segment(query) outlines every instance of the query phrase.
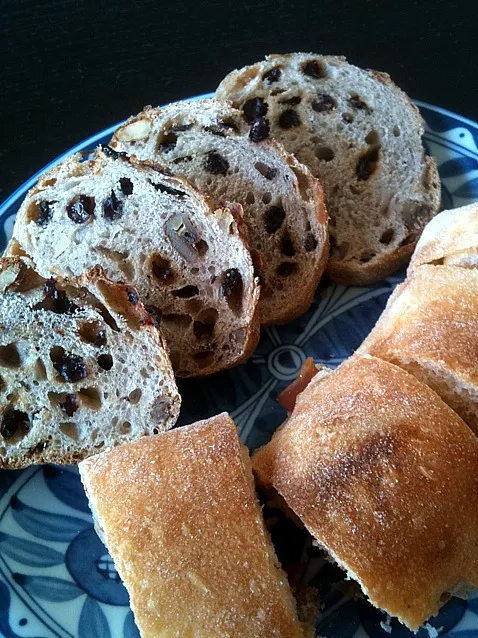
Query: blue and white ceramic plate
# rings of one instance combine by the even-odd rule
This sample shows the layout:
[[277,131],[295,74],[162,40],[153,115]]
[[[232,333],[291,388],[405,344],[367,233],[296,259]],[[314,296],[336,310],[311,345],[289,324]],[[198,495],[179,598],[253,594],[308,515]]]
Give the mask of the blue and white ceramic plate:
[[[19,471],[0,471],[0,634],[6,638],[26,637],[43,638],[130,638],[139,636],[128,603],[128,598],[106,549],[96,536],[77,470],[69,467],[45,466]],[[230,412],[241,431],[243,441],[252,449],[266,442],[284,418],[284,412],[275,399],[279,392],[295,378],[305,357],[312,356],[318,362],[335,367],[359,345],[375,323],[395,285],[404,277],[397,274],[373,286],[365,288],[330,285],[319,290],[314,304],[306,314],[288,326],[265,328],[259,347],[247,363],[230,371],[202,380],[181,380],[179,386],[183,398],[182,425],[224,411]],[[442,181],[443,207],[454,208],[478,199],[478,125],[458,115],[424,103],[417,103],[427,124],[425,139],[428,150],[437,160]],[[328,562],[311,554],[308,569],[320,590],[323,607],[317,633],[328,638],[379,638],[403,637],[413,635],[396,622],[387,627],[385,616],[364,601],[347,595],[342,573]],[[445,635],[455,638],[478,637],[478,597],[477,593],[467,601],[453,598],[418,636]],[[4,202],[0,209],[0,250],[4,249],[11,232],[16,213],[26,192],[37,180],[36,174]],[[84,141],[53,162],[50,166],[72,153],[92,148],[99,143],[108,143],[115,126]]]

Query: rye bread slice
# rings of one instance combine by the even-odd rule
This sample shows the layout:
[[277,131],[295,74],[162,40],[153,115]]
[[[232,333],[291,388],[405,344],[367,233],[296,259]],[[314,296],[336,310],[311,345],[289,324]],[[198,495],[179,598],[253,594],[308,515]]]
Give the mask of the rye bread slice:
[[19,468],[35,463],[73,463],[99,451],[150,434],[165,431],[174,425],[179,414],[180,402],[167,350],[160,331],[154,324],[132,287],[116,284],[107,279],[100,268],[93,269],[76,283],[39,277],[30,260],[23,258],[2,258],[0,262],[0,442],[0,468]]
[[259,292],[251,258],[238,228],[241,224],[240,211],[225,209],[215,211],[201,194],[184,180],[173,177],[168,169],[151,162],[143,162],[106,149],[98,149],[91,160],[82,162],[79,156],[69,158],[43,176],[27,196],[18,214],[8,252],[12,254],[24,252],[30,255],[41,275],[78,276],[95,265],[100,264],[112,280],[125,282],[136,287],[143,302],[159,320],[171,352],[171,359],[177,376],[205,375],[237,364],[247,358],[257,344],[259,333],[256,308]]
[[327,269],[329,275],[338,282],[349,284],[369,284],[384,277],[405,263],[411,254],[424,226],[439,211],[440,187],[435,161],[426,155],[421,139],[424,131],[422,118],[406,94],[397,87],[386,73],[361,69],[350,64],[342,57],[326,56],[309,53],[293,53],[286,55],[271,55],[261,62],[232,72],[222,81],[216,92],[217,98],[230,100],[234,106],[243,110],[244,117],[253,127],[256,117],[263,117],[269,124],[271,135],[278,140],[319,178],[324,189],[327,209],[330,217],[331,255]]
[[141,159],[151,159],[167,165],[177,174],[185,177],[210,197],[217,208],[231,202],[239,202],[243,207],[250,248],[256,258],[256,266],[261,278],[261,297],[259,305],[262,324],[285,323],[300,315],[309,307],[328,258],[327,216],[321,186],[307,169],[269,137],[269,128],[259,121],[251,134],[240,112],[222,101],[207,100],[173,103],[164,108],[147,107],[138,116],[131,118],[115,132],[110,145],[117,150],[133,153]]

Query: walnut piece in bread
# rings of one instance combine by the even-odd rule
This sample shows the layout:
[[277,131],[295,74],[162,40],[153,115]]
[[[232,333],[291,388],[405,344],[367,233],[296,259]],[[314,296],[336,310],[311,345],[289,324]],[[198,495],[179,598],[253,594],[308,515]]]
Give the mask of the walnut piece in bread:
[[73,463],[102,449],[170,428],[175,424],[179,413],[180,401],[167,350],[160,331],[154,324],[132,287],[115,284],[106,278],[100,268],[93,269],[76,283],[39,276],[27,258],[2,258],[0,266],[0,468],[22,468],[34,463]]

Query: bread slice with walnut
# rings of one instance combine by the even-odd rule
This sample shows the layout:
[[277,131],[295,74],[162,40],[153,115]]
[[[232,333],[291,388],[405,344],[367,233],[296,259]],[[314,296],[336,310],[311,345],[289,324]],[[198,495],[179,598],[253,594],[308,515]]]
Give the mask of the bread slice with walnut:
[[262,323],[284,323],[298,316],[309,308],[328,257],[327,215],[321,187],[310,171],[269,137],[269,128],[260,120],[250,132],[239,111],[222,102],[207,100],[173,103],[164,108],[147,108],[117,130],[109,144],[116,149],[132,153],[143,159],[151,159],[167,165],[177,174],[185,177],[211,197],[216,207],[222,206],[230,200],[242,204],[251,251],[257,256],[256,266],[261,278],[261,297],[259,305]]
[[270,55],[262,62],[231,72],[221,83],[216,93],[217,98],[230,100],[234,106],[243,110],[244,118],[254,127],[258,118],[268,122],[272,136],[278,140],[319,178],[324,189],[330,221],[329,226],[332,250],[328,266],[328,274],[338,282],[349,284],[369,284],[382,278],[405,263],[410,256],[424,225],[438,210],[440,198],[439,178],[434,160],[426,156],[421,140],[424,131],[422,117],[407,96],[391,80],[387,74],[358,68],[347,63],[346,58],[308,53],[294,53],[287,55]]
[[245,359],[255,347],[259,334],[256,310],[259,292],[251,258],[239,230],[241,223],[239,211],[227,208],[214,211],[207,200],[184,180],[172,176],[169,170],[151,162],[142,162],[106,149],[98,149],[90,161],[81,162],[79,155],[69,158],[42,177],[26,198],[18,214],[9,253],[25,252],[31,256],[40,274],[79,275],[99,263],[111,279],[135,286],[147,308],[157,315],[169,346],[174,369],[178,376],[205,375],[234,365]]
[[106,278],[100,268],[93,269],[76,284],[38,276],[28,258],[2,258],[0,266],[0,468],[19,468],[35,463],[73,463],[100,450],[150,434],[165,431],[174,425],[179,414],[180,400],[167,351],[161,333],[139,300],[136,291],[131,287],[115,284]]

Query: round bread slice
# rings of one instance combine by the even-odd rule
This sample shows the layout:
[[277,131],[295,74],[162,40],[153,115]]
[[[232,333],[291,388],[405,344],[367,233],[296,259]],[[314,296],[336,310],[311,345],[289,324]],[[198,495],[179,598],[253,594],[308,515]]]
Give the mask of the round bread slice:
[[253,455],[253,469],[261,485],[276,490],[326,551],[360,586],[372,604],[384,610],[414,630],[436,613],[447,598],[444,593],[478,587],[478,439],[460,418],[430,389],[401,368],[375,358],[354,356],[329,375],[314,383],[315,378],[298,397],[295,409],[271,441]]
[[151,162],[142,162],[105,148],[96,152],[91,160],[82,162],[79,156],[69,158],[41,178],[38,184],[27,196],[18,214],[8,253],[26,252],[33,260],[40,274],[80,275],[91,267],[100,264],[109,278],[135,286],[148,309],[157,315],[170,349],[173,366],[178,376],[204,375],[236,365],[251,354],[259,339],[259,324],[256,313],[259,290],[251,258],[240,232],[240,207],[213,211],[208,201],[184,180],[172,177],[169,170]]
[[331,255],[327,269],[329,275],[338,282],[348,284],[369,284],[382,278],[404,264],[411,254],[424,225],[439,210],[440,186],[435,161],[426,155],[421,140],[424,131],[422,119],[417,109],[400,89],[394,85],[387,74],[358,68],[347,63],[344,57],[325,56],[309,53],[294,53],[287,55],[271,55],[261,62],[230,73],[221,83],[216,93],[217,98],[230,100],[234,106],[243,110],[244,118],[255,128],[257,118],[268,123],[271,135],[278,140],[319,178],[324,189],[327,209],[330,217]]
[[34,271],[32,262],[24,258],[2,258],[0,262],[0,453],[0,468],[22,468],[34,463],[73,463],[100,450],[173,427],[179,414],[180,400],[166,347],[160,332],[139,300],[134,288],[116,284],[107,279],[100,268],[93,269],[76,284],[60,280],[42,278]]
[[357,351],[374,355],[404,368],[436,391],[463,419],[478,434],[478,270],[444,265],[424,265],[412,271],[403,284],[395,289],[374,329]]
[[110,143],[113,148],[135,154],[141,159],[152,159],[168,166],[177,174],[185,177],[212,199],[215,206],[219,207],[231,202],[240,202],[244,211],[244,220],[252,253],[256,256],[256,267],[261,279],[261,297],[259,305],[262,324],[285,323],[305,312],[310,305],[328,257],[327,215],[320,185],[307,169],[279,145],[268,138],[268,128],[261,129],[260,123],[249,135],[249,127],[241,117],[241,112],[224,103],[210,99],[199,101],[173,103],[165,108],[147,108],[116,131]]
[[443,211],[428,223],[421,236],[410,263],[409,273],[422,264],[435,264],[452,265],[471,268],[478,268],[478,202],[460,208]]

